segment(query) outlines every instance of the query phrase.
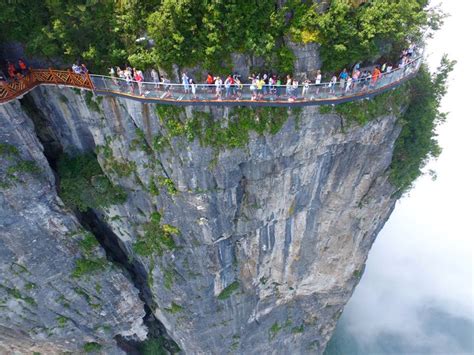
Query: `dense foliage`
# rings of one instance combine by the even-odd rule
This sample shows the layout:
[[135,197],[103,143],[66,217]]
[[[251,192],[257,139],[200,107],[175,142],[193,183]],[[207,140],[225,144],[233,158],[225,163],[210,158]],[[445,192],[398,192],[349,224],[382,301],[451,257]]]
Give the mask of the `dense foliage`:
[[382,117],[388,114],[394,114],[399,115],[401,110],[409,102],[409,89],[408,84],[405,84],[392,91],[389,91],[367,100],[361,100],[349,102],[333,106],[331,105],[323,106],[319,109],[321,113],[336,113],[343,117],[348,122],[355,122],[361,125],[363,125],[373,119]]
[[231,66],[230,55],[235,52],[249,54],[251,58],[264,58],[267,67],[282,73],[292,72],[294,56],[285,45],[285,37],[300,42],[318,42],[322,44],[321,52],[326,71],[339,69],[357,61],[369,59],[381,54],[395,53],[410,40],[417,40],[426,27],[437,28],[441,18],[438,13],[426,10],[427,0],[392,0],[363,1],[335,0],[320,3],[311,1],[291,0],[284,2],[273,0],[140,0],[43,0],[33,1],[19,0],[0,3],[0,40],[18,40],[26,44],[30,53],[49,58],[61,58],[66,64],[78,60],[85,61],[94,71],[104,71],[108,66],[130,64],[145,69],[152,66],[160,66],[170,70],[172,64],[191,66],[198,64],[203,68],[220,72]]
[[159,9],[150,15],[148,19],[148,32],[155,41],[156,45],[155,50],[158,60],[165,65],[175,64],[188,66],[202,63],[205,68],[217,70],[221,69],[222,65],[229,65],[230,53],[235,52],[242,52],[265,58],[269,64],[280,65],[285,54],[282,50],[282,37],[285,25],[284,20],[284,12],[278,9],[275,1],[265,1],[245,0],[224,2],[218,1],[183,0],[164,0]]
[[89,153],[73,157],[64,156],[59,160],[58,169],[60,180],[60,195],[63,201],[68,205],[72,207],[77,208],[81,211],[85,211],[89,208],[105,207],[114,204],[123,203],[126,199],[126,192],[121,188],[112,184],[108,178],[104,175],[100,166],[94,154]]
[[396,142],[390,172],[390,180],[400,193],[407,191],[415,180],[422,174],[422,169],[430,159],[438,156],[441,152],[436,137],[436,127],[445,120],[446,114],[440,111],[440,103],[447,90],[447,78],[456,63],[445,56],[435,74],[429,72],[425,65],[421,67],[417,76],[396,89],[377,96],[369,100],[362,100],[331,106],[324,106],[320,107],[320,113],[336,113],[345,119],[347,123],[357,123],[362,125],[386,114],[394,114],[400,117],[399,122],[402,126],[402,130]]
[[[313,41],[321,44],[321,55],[326,71],[338,70],[353,63],[370,59],[375,59],[382,54],[390,56],[398,55],[402,49],[408,45],[408,41],[418,42],[423,34],[430,28],[437,29],[441,24],[443,15],[437,11],[426,10],[428,0],[405,0],[395,1],[387,0],[365,1],[332,0],[327,10],[321,12],[318,4],[311,4],[304,8],[297,11],[291,30],[294,39],[304,42]],[[300,3],[298,0],[292,3]]]
[[396,142],[391,167],[391,182],[402,192],[410,188],[413,182],[422,174],[422,170],[430,158],[436,157],[441,153],[441,149],[436,139],[436,127],[445,120],[446,114],[440,111],[440,102],[446,92],[448,75],[452,70],[455,62],[450,60],[445,56],[435,74],[431,74],[426,68],[422,67],[416,77],[409,82],[410,90],[410,102],[401,119],[403,126],[401,133]]

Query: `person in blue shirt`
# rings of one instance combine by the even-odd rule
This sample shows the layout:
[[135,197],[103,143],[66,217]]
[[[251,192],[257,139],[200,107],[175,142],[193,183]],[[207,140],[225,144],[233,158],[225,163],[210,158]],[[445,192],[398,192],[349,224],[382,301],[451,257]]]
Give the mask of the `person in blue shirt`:
[[347,80],[349,76],[346,68],[345,67],[341,73],[340,73],[339,77],[340,85],[340,89],[343,90],[344,90],[346,81]]

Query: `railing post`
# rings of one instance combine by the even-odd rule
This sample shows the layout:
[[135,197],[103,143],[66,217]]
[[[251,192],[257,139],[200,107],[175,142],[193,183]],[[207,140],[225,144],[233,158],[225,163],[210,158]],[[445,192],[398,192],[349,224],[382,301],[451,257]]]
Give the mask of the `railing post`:
[[57,86],[58,84],[56,78],[52,69],[50,67],[49,70],[50,74],[52,77],[53,81]]
[[86,74],[86,80],[91,90],[95,91],[95,87],[92,81],[88,72]]

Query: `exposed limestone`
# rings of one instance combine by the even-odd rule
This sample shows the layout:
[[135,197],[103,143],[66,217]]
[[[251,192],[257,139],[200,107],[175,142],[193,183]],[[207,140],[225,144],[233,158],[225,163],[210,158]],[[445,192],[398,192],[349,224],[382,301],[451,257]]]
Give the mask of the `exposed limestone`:
[[320,45],[317,43],[308,43],[306,44],[293,42],[290,38],[286,38],[285,42],[289,49],[290,48],[295,56],[294,69],[294,73],[296,77],[307,77],[308,79],[315,80],[317,70],[321,68],[322,63],[319,55],[319,51]]
[[[104,219],[121,239],[131,257],[140,260],[148,271],[156,315],[185,353],[297,354],[322,352],[342,311],[360,277],[372,242],[394,208],[393,189],[387,179],[387,169],[391,161],[394,142],[399,132],[395,117],[388,115],[361,127],[344,125],[343,132],[340,116],[319,114],[317,107],[304,108],[299,116],[294,112],[276,135],[252,133],[249,142],[244,149],[220,150],[201,146],[197,139],[189,142],[185,136],[171,137],[155,112],[154,106],[129,100],[104,97],[100,103],[100,113],[87,108],[83,95],[68,89],[41,87],[30,93],[52,136],[68,152],[91,150],[99,146],[97,158],[111,179],[128,189],[128,202],[101,212]],[[143,233],[143,228],[154,211],[160,211],[163,223],[178,227],[180,233],[175,238],[176,248],[149,258],[134,254],[133,245]],[[230,116],[227,108],[187,108],[180,118],[183,122],[200,110],[208,112],[225,127]],[[30,136],[12,142],[24,151],[31,140],[38,151],[35,160],[44,161],[29,124]],[[50,180],[45,187],[38,181],[34,192],[15,191],[16,198],[33,198],[40,190],[52,185]],[[159,185],[160,177],[172,180],[178,192],[170,193],[164,185]],[[128,175],[112,168],[114,160],[132,168]],[[156,137],[164,137],[165,144],[158,151],[152,148]],[[57,219],[74,220],[60,206]],[[68,231],[46,230],[64,240]],[[156,182],[160,194],[150,192],[150,180]],[[114,319],[124,327],[130,326],[120,314]],[[19,107],[16,102],[10,106],[11,115]],[[16,331],[24,328],[10,327]]]
[[[82,254],[79,243],[85,232],[76,219],[64,206],[56,194],[53,174],[43,154],[42,147],[36,136],[32,122],[23,112],[18,101],[0,107],[0,143],[5,146],[17,148],[18,154],[1,154],[0,178],[2,185],[0,192],[0,352],[24,354],[36,351],[45,354],[61,353],[65,351],[79,352],[87,342],[99,342],[108,353],[122,353],[116,347],[113,337],[117,335],[132,336],[137,339],[143,339],[148,331],[143,324],[144,308],[137,291],[118,269],[105,261],[103,250],[98,246],[94,252],[95,256],[104,260],[106,265],[103,271],[80,278],[75,278],[71,275],[75,267],[75,262]],[[34,161],[36,168],[26,172],[13,167],[24,161]]]

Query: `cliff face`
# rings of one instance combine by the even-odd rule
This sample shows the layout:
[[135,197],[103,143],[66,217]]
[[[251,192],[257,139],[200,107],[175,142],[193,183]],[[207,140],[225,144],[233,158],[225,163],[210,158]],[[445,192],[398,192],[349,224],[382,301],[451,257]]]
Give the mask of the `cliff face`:
[[[100,164],[109,177],[128,191],[127,202],[95,212],[114,233],[125,254],[145,270],[150,297],[146,300],[156,316],[186,354],[235,352],[245,354],[322,352],[342,311],[361,275],[370,246],[394,207],[393,189],[387,180],[387,170],[399,130],[394,116],[381,117],[362,127],[349,125],[336,115],[319,113],[317,107],[308,107],[299,112],[290,112],[289,117],[278,132],[259,134],[252,132],[242,148],[226,149],[207,146],[202,138],[217,131],[203,131],[201,141],[180,126],[194,119],[207,119],[207,125],[216,124],[224,130],[230,128],[237,115],[235,108],[187,108],[183,110],[156,110],[155,106],[118,98],[91,99],[86,93],[65,88],[41,87],[27,95],[21,108],[18,102],[0,106],[2,141],[8,141],[42,168],[41,176],[27,176],[24,184],[16,182],[0,191],[2,274],[8,284],[23,285],[27,276],[39,286],[27,294],[42,305],[41,311],[21,300],[8,298],[8,306],[0,312],[4,347],[15,339],[26,347],[38,340],[57,350],[63,349],[65,339],[74,338],[111,345],[116,334],[143,336],[143,306],[132,286],[120,270],[112,267],[78,281],[68,276],[78,254],[75,239],[67,236],[79,228],[77,221],[62,205],[55,194],[53,177],[26,111],[35,122],[37,132],[48,151],[58,147],[69,153],[96,150]],[[136,243],[143,239],[157,212],[161,215],[161,225],[173,226],[174,243],[148,256],[139,255]],[[64,313],[73,320],[65,328],[55,327],[52,337],[33,331],[31,319],[48,328],[48,320]],[[101,310],[91,308],[83,297],[73,294],[78,284],[95,297],[95,283],[101,284]],[[29,273],[16,275],[13,263],[25,265]],[[69,309],[56,300],[61,294],[71,300]],[[110,325],[108,332],[101,333],[92,329],[106,323]],[[172,114],[178,128],[167,124]]]
[[56,193],[54,178],[30,119],[21,109],[19,102],[0,106],[0,154],[2,163],[0,167],[0,322],[0,353],[15,351],[22,353],[35,351],[49,354],[82,349],[84,344],[96,342],[102,344],[105,350],[111,353],[118,351],[113,338],[115,335],[145,337],[147,330],[143,323],[144,310],[136,289],[117,267],[106,261],[104,252],[93,239],[86,251],[103,262],[102,272],[83,278],[74,278],[75,261],[83,255],[84,240],[90,236],[81,226],[73,215],[67,211]]

